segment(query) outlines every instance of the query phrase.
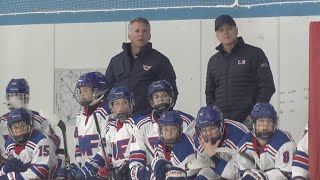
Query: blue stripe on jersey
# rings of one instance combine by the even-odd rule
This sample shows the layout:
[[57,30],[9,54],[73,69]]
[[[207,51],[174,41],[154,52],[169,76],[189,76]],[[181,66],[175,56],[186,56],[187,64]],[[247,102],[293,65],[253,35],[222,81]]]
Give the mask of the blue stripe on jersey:
[[307,159],[308,159],[308,154],[304,153],[306,152],[300,151],[298,150],[297,152],[296,150],[295,157],[296,155],[301,156]]
[[194,117],[188,114],[181,111],[178,111],[180,115],[184,122],[188,123],[186,124],[189,125],[194,119]]
[[151,118],[150,117],[146,117],[142,119],[136,122],[137,121],[135,121],[137,125],[138,129],[140,129],[145,123],[149,122],[153,122]]
[[[193,154],[195,152],[192,145],[193,143],[190,138],[189,138],[183,133],[181,137],[178,142],[174,146],[172,151],[173,151],[178,161],[179,160],[181,162],[188,156],[191,154]],[[179,148],[174,148],[176,147],[181,147]],[[180,148],[183,147],[185,148]]]
[[130,124],[130,125],[132,128],[135,124],[134,120],[131,118],[129,118],[129,120],[128,118],[126,122]]
[[48,166],[44,165],[33,165],[30,169],[39,177],[42,179],[43,179],[47,178],[48,174],[49,171],[47,170],[49,169]]
[[135,161],[137,161],[143,164],[145,164],[146,158],[146,152],[141,150],[136,150],[138,151],[131,151],[130,153],[129,160],[130,162]]
[[215,173],[221,176],[221,175],[225,168],[227,164],[227,161],[226,161],[222,159],[221,158],[215,166],[215,170],[214,168]]
[[48,137],[44,134],[42,133],[38,130],[33,130],[33,133],[29,141],[30,141],[35,144],[39,144],[37,143],[43,139],[48,139]]
[[305,152],[300,151],[296,151],[296,152],[293,158],[293,166],[294,166],[300,167],[308,171],[309,167],[308,156]]
[[95,112],[95,114],[99,114],[103,119],[107,119],[106,118],[105,114],[97,109]]
[[137,125],[139,121],[149,116],[147,115],[141,115],[138,114],[134,115],[131,117],[135,123]]
[[309,170],[309,166],[300,162],[293,160],[292,166],[294,166],[302,168],[308,171]]
[[278,129],[277,129],[271,137],[268,143],[270,145],[276,150],[274,151],[278,151],[282,145],[288,142],[293,141],[291,137],[291,135],[289,135],[289,133],[282,131]]

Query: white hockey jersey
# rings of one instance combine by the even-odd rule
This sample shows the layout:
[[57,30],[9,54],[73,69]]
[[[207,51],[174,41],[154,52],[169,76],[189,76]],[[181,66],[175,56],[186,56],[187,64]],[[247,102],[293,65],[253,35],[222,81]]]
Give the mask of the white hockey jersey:
[[102,103],[96,106],[98,107],[89,114],[87,108],[79,111],[76,117],[76,122],[74,134],[75,146],[75,158],[76,162],[83,165],[88,159],[93,157],[99,150],[101,146],[95,122],[94,115],[95,113],[100,128],[101,134],[101,138],[106,136],[106,131],[107,117],[109,113],[110,115],[110,111],[107,103]]
[[[221,158],[216,160],[214,169],[210,168],[202,168],[198,174],[198,178],[211,180],[216,179],[221,179],[221,177],[227,179],[237,179],[240,175],[238,170],[238,166],[236,160],[236,154],[229,152],[222,152],[217,155]],[[219,147],[229,148],[233,150],[237,150],[237,145],[240,141],[249,131],[246,126],[238,122],[231,120],[225,119],[224,122],[225,127],[224,134],[220,143]],[[205,153],[203,147],[199,144],[198,137],[198,133],[195,138],[195,144],[197,151],[197,158],[209,158]]]
[[[129,160],[130,150],[130,145],[132,141],[133,136],[133,131],[134,121],[130,118],[124,123],[122,123],[118,120],[115,119],[113,114],[107,116],[108,121],[106,129],[106,134],[105,138],[106,142],[106,153],[108,154],[108,158],[111,158],[111,162],[109,161],[115,171],[122,165]],[[94,157],[90,159],[85,163],[85,167],[81,168],[86,177],[92,176],[88,170],[94,168],[97,172],[98,168],[105,167],[105,161],[102,149],[101,148],[97,154]]]
[[297,150],[293,158],[292,171],[292,177],[295,178],[302,178],[309,179],[309,169],[308,150],[308,124],[304,132],[304,133],[297,146]]
[[[37,129],[48,136],[54,143],[56,147],[59,147],[60,145],[60,141],[59,137],[55,134],[55,132],[52,128],[48,120],[39,115],[39,113],[35,111],[30,111],[32,112],[33,126],[34,129]],[[0,117],[0,127],[2,134],[2,135],[5,140],[9,138],[9,130],[7,124],[7,120],[9,113],[6,113]]]
[[240,171],[243,172],[246,170],[254,169],[258,169],[265,173],[265,174],[269,179],[273,180],[291,179],[292,169],[292,164],[293,156],[296,150],[296,146],[294,141],[291,136],[290,133],[277,129],[271,137],[265,146],[261,147],[258,144],[256,137],[251,133],[246,134],[243,138],[238,145],[239,151],[248,155],[248,158],[240,154],[237,157]]
[[[54,146],[53,142],[44,134],[37,130],[33,130],[30,138],[25,145],[18,145],[10,136],[6,142],[6,149],[5,151],[6,155],[12,154],[16,158],[21,160],[24,164],[27,170],[25,172],[15,173],[14,172],[6,174],[9,178],[15,177],[12,179],[48,179],[51,172],[55,172],[58,161],[58,157],[55,153]],[[3,173],[2,168],[1,172]]]
[[[150,165],[154,155],[153,156],[155,145],[158,141],[159,135],[158,129],[159,129],[157,121],[159,119],[154,119],[151,113],[144,116],[134,116],[133,119],[136,125],[137,129],[135,129],[135,142],[131,144],[130,151],[130,166],[129,164],[130,170],[134,165],[143,166]],[[195,129],[195,122],[192,116],[182,112],[178,110],[183,120],[183,132],[191,137],[195,136],[194,135]]]
[[[181,138],[176,142],[172,149],[167,149],[169,148],[165,146],[165,144],[160,141],[156,144],[155,153],[155,157],[160,157],[165,158],[170,162],[171,162],[174,167],[177,167],[182,169],[185,170],[186,164],[191,161],[195,159],[195,154],[196,156],[194,144],[192,138],[185,134],[182,134]],[[198,171],[196,170],[188,170],[186,171],[187,175],[187,179],[194,179],[196,176]]]

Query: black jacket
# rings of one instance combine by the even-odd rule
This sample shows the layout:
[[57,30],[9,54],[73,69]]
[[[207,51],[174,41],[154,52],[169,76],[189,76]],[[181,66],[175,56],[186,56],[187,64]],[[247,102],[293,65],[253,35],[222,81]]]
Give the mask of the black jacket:
[[229,54],[224,51],[221,43],[217,48],[218,52],[210,58],[207,69],[206,88],[205,92],[207,105],[216,105],[220,108],[224,115],[224,118],[230,119],[241,122],[249,115],[254,104],[258,102],[269,102],[275,91],[275,87],[272,74],[268,60],[264,53],[261,49],[244,43],[243,38],[239,37],[236,44]]
[[[135,104],[134,113],[139,114],[149,114],[152,110],[150,103],[147,96],[148,90],[149,85],[154,81],[161,80],[167,80],[172,86],[174,90],[175,98],[176,99],[178,95],[176,84],[176,76],[173,68],[168,58],[156,50],[152,48],[152,44],[148,43],[142,50],[139,54],[137,60],[132,60],[131,51],[131,43],[123,43],[123,51],[117,55],[112,58],[107,68],[105,75],[110,86],[111,87],[127,86],[133,93],[134,95]],[[135,61],[135,62],[131,71],[130,61]]]

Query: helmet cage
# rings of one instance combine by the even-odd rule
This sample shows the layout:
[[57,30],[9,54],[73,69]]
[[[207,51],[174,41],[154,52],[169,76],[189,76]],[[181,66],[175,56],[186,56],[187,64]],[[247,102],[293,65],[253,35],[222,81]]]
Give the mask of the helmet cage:
[[26,107],[28,105],[29,101],[30,97],[29,99],[29,94],[21,93],[8,93],[7,95],[6,93],[7,105],[10,110],[11,110],[15,108]]
[[[164,124],[159,124],[159,135],[160,139],[164,144],[169,145],[173,145],[181,138],[183,130],[182,124],[170,123],[166,123]],[[163,130],[161,129],[165,126],[176,126],[178,129],[178,137],[175,139],[165,140],[163,134]]]
[[[109,106],[113,114],[115,115],[116,119],[118,119],[122,122],[124,122],[129,118],[132,116],[133,110],[135,103],[132,92],[126,87],[114,87],[116,88],[112,88],[107,98],[109,103]],[[114,105],[114,101],[123,98],[124,98],[128,100],[129,102],[129,109],[125,112],[119,113],[115,112]]]
[[[23,108],[17,108],[10,112],[8,118],[8,124],[9,134],[17,144],[24,144],[30,139],[33,126],[32,114],[25,109]],[[17,123],[21,123],[19,122],[26,122],[27,128],[28,128],[26,133],[16,136],[14,135],[12,126]],[[16,111],[16,110],[21,112],[19,112],[14,114],[12,113],[11,115],[11,112]],[[24,110],[21,110],[22,109]]]
[[257,124],[256,123],[257,119],[256,118],[253,122],[253,130],[252,128],[253,133],[256,137],[257,138],[264,140],[267,140],[273,135],[277,128],[277,120],[275,121],[273,121],[273,129],[271,131],[267,132],[258,132],[256,128]]
[[[198,133],[200,135],[204,135],[203,130],[204,132],[204,128],[215,126],[215,127],[219,128],[219,134],[214,137],[211,137],[204,140],[209,141],[209,140],[213,143],[217,143],[215,142],[223,137],[225,128],[223,115],[222,113],[217,106],[205,106],[207,107],[202,107],[199,111],[197,115],[196,122],[196,133]],[[211,131],[214,129],[212,128],[209,130]]]
[[[158,124],[159,128],[158,128],[160,140],[165,144],[168,145],[173,145],[181,138],[183,131],[183,121],[178,111],[168,111],[164,113],[163,113],[160,118],[159,117]],[[161,129],[165,126],[176,126],[178,130],[178,137],[174,139],[165,140],[164,137],[163,133],[163,129]]]
[[[113,104],[115,100],[118,100],[116,99],[112,100],[114,101],[109,102],[109,106],[111,110],[112,113],[114,114],[115,118],[120,120],[120,122],[125,122],[126,120],[132,116],[133,112],[134,104],[134,100],[130,98],[122,97],[125,98],[129,101],[129,108],[127,112],[117,113],[115,111]],[[122,98],[117,98],[120,99]]]
[[[164,112],[168,110],[173,107],[175,103],[174,100],[174,94],[172,86],[165,80],[159,80],[161,81],[156,81],[152,82],[148,89],[148,97],[150,104],[156,113],[160,115]],[[167,92],[170,98],[168,103],[164,103],[156,105],[155,104],[153,100],[153,94],[157,92]]]
[[[251,117],[253,121],[253,133],[256,137],[264,140],[268,140],[274,133],[277,128],[278,119],[277,114],[277,113],[274,108],[270,103],[266,103],[260,102],[256,104],[255,104],[251,112]],[[273,124],[273,128],[271,131],[267,132],[258,132],[256,128],[256,123],[258,119],[262,119],[260,118],[267,118],[272,120]]]
[[[212,135],[208,138],[204,140],[207,142],[210,140],[211,143],[214,144],[219,140],[221,139],[224,134],[224,129],[225,129],[223,121],[218,121],[220,122],[213,123],[209,123],[205,125],[201,126],[201,128],[197,127],[196,127],[198,132],[199,132],[200,135],[205,136],[207,132],[208,131],[212,131],[213,127],[214,127],[218,128],[218,132],[214,134],[210,134]],[[209,128],[207,127],[212,127],[211,129],[204,131],[205,128]],[[214,135],[216,136],[213,136]]]
[[[76,89],[75,87],[74,95],[78,103],[83,107],[92,106],[96,104],[102,100],[107,90],[107,83],[105,77],[102,73],[98,72],[91,72],[81,75],[77,82]],[[87,86],[92,88],[92,93],[93,99],[92,101],[82,100],[81,95],[80,87],[82,87],[83,86]]]

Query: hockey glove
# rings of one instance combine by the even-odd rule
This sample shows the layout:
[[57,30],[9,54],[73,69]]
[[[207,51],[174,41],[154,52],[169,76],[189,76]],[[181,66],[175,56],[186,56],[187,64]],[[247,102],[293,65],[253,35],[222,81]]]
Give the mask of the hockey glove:
[[151,175],[151,167],[149,166],[150,167],[138,166],[136,165],[131,168],[130,175],[132,180],[141,180],[150,179]]
[[242,180],[268,180],[268,178],[264,173],[260,171],[255,169],[250,169],[252,170],[246,170],[243,175]]
[[4,175],[0,176],[0,180],[4,180],[19,179],[24,179],[21,175],[20,173],[11,172],[6,175]]
[[13,158],[9,160],[4,164],[3,171],[5,173],[14,172],[18,173],[23,172],[27,170],[27,168],[21,160],[16,158]]
[[118,169],[114,174],[114,179],[121,180],[127,180],[131,179],[129,177],[129,165],[128,161],[125,161]]
[[177,167],[174,167],[170,168],[168,172],[166,174],[166,180],[186,180],[187,175],[185,171],[182,169]]
[[61,179],[76,179],[76,176],[79,170],[79,168],[75,163],[71,163],[70,166],[70,170],[69,170],[66,168],[65,167],[58,170],[57,175],[58,178]]
[[166,176],[166,173],[173,167],[171,163],[165,159],[163,158],[157,157],[152,160],[151,166],[154,172],[154,176],[156,177],[156,180],[165,180]]

